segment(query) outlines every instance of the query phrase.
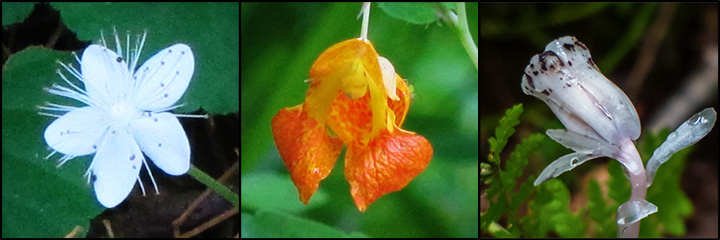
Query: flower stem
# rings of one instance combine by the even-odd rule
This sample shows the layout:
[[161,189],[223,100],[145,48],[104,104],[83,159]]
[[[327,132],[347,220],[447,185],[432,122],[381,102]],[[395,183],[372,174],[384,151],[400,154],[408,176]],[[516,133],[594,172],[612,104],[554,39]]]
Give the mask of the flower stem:
[[469,28],[467,20],[467,16],[465,7],[465,3],[459,1],[456,5],[457,16],[451,9],[446,7],[442,4],[436,3],[435,6],[440,14],[442,19],[447,23],[452,26],[459,38],[463,46],[467,52],[477,70],[478,68],[478,50],[475,44],[471,34]]
[[201,170],[197,168],[192,164],[188,174],[194,178],[208,187],[212,189],[220,195],[229,201],[237,208],[239,208],[239,196],[224,185],[215,180],[214,178],[208,175]]
[[362,12],[363,18],[363,19],[361,31],[361,39],[367,39],[369,24],[370,4],[370,2],[364,2],[362,8],[363,14]]
[[[646,172],[643,166],[642,160],[635,146],[630,139],[625,139],[622,144],[622,148],[623,152],[627,154],[630,159],[625,159],[628,161],[632,161],[641,166],[641,170],[638,174],[634,174],[630,171],[628,171],[631,185],[631,194],[630,198],[628,202],[635,201],[641,201],[645,200],[646,195],[647,191],[647,181]],[[622,233],[617,237],[630,238],[637,238],[639,234],[640,219],[622,231]],[[621,224],[618,224],[618,228],[621,228]]]

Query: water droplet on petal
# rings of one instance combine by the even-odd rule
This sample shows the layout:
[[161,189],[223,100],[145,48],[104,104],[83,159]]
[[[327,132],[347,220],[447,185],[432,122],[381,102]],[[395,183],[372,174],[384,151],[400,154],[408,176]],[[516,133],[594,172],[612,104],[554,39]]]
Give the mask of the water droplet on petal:
[[577,165],[579,161],[578,158],[575,157],[571,159],[571,164],[572,166],[576,166]]
[[703,124],[708,122],[708,119],[704,117],[699,115],[695,115],[690,121],[691,126],[692,125],[696,125]]

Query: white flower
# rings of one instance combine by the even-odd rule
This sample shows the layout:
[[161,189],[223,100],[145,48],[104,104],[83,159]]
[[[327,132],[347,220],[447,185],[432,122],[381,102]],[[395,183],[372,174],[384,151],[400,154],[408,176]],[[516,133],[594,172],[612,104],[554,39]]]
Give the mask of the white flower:
[[[178,107],[173,105],[181,98],[188,86],[194,71],[194,57],[190,48],[184,44],[176,44],[160,51],[135,70],[146,35],[137,39],[133,51],[127,51],[124,57],[117,33],[115,32],[116,52],[106,48],[104,38],[101,45],[93,44],[85,49],[81,59],[77,59],[80,64],[81,73],[70,65],[59,63],[84,85],[84,89],[77,86],[58,71],[58,73],[70,87],[53,84],[47,91],[53,94],[74,99],[88,106],[76,107],[49,103],[41,108],[48,111],[67,112],[63,115],[47,113],[41,114],[59,117],[45,129],[44,137],[47,143],[54,151],[48,157],[56,152],[64,153],[60,165],[75,157],[96,153],[86,174],[89,181],[91,174],[97,199],[104,206],[110,208],[115,207],[127,197],[139,179],[139,171],[144,164],[158,193],[157,187],[145,160],[144,153],[161,169],[170,175],[182,175],[188,171],[190,164],[190,149],[188,139],[176,116],[168,111]],[[141,190],[146,193],[141,181]]]
[[[546,103],[569,131],[549,130],[548,135],[565,146],[578,152],[563,157],[546,168],[536,181],[536,185],[569,170],[590,159],[606,156],[618,159],[628,171],[637,174],[642,170],[642,162],[634,161],[637,154],[632,141],[639,137],[641,130],[639,119],[633,105],[624,93],[601,73],[594,63],[586,46],[575,38],[567,36],[556,40],[547,45],[545,52],[534,56],[526,68],[522,81],[522,89],[526,94],[535,96]],[[585,143],[581,146],[570,146],[576,143]]]
[[543,170],[533,184],[538,185],[576,167],[589,160],[605,156],[618,160],[627,170],[626,175],[630,181],[632,190],[630,199],[619,207],[617,213],[618,237],[638,237],[639,221],[649,215],[658,211],[657,206],[645,200],[646,190],[650,185],[659,166],[670,158],[672,154],[695,143],[705,136],[712,128],[716,119],[716,112],[710,107],[696,114],[680,126],[675,132],[671,133],[663,144],[657,148],[648,163],[647,170],[643,168],[641,159],[633,142],[639,137],[641,130],[639,119],[633,105],[624,93],[603,75],[595,65],[586,46],[573,37],[561,37],[547,45],[545,52],[534,56],[526,68],[522,81],[523,91],[544,101],[561,121],[567,130],[547,130],[547,135],[564,146],[575,151],[556,160]]

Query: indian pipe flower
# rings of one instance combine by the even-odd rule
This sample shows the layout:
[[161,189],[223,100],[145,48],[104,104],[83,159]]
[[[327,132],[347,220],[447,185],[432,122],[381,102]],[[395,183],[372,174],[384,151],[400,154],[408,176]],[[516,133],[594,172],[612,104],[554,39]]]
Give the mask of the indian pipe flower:
[[331,46],[320,55],[310,69],[310,86],[303,104],[282,109],[272,118],[272,131],[277,148],[299,193],[301,201],[306,204],[317,189],[320,182],[329,175],[344,144],[348,146],[345,156],[345,175],[351,187],[351,194],[358,209],[362,212],[378,198],[388,193],[400,190],[427,167],[433,152],[432,146],[424,137],[400,128],[408,111],[411,93],[405,81],[397,74],[389,61],[378,55],[368,39],[350,39]]

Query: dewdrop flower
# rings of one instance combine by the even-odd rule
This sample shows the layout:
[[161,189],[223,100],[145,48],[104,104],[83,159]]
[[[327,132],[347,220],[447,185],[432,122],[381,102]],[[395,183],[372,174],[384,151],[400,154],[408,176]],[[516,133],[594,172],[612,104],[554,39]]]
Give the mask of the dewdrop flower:
[[[58,70],[60,76],[69,87],[54,84],[46,90],[53,94],[77,100],[87,106],[76,107],[49,103],[38,108],[47,111],[40,114],[57,117],[45,130],[44,139],[53,150],[48,158],[57,152],[64,154],[60,159],[60,165],[78,156],[96,153],[86,173],[88,181],[92,180],[97,199],[106,208],[115,207],[127,197],[139,179],[139,171],[144,164],[158,193],[157,186],[147,165],[143,153],[149,157],[159,168],[171,175],[183,175],[190,169],[190,149],[188,139],[175,114],[167,112],[180,106],[174,104],[181,98],[188,86],[194,71],[194,55],[186,44],[176,44],[160,51],[136,69],[137,62],[145,40],[146,33],[136,39],[135,48],[124,53],[118,37],[115,32],[116,51],[108,49],[103,37],[102,45],[92,44],[84,50],[81,59],[75,58],[80,64],[80,72],[71,65],[58,63],[82,83],[80,87],[69,80]],[[126,41],[129,46],[130,38],[128,34]],[[140,186],[144,195],[145,191],[141,182]]]

